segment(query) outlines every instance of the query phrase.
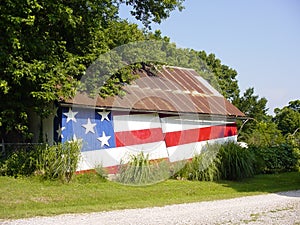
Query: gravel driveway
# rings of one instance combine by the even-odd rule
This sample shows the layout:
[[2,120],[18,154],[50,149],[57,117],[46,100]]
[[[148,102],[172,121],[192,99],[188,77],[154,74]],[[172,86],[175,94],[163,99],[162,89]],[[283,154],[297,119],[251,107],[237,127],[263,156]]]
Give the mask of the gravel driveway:
[[174,205],[170,205],[162,207],[158,207],[139,209],[118,210],[114,211],[82,214],[68,214],[51,217],[39,217],[24,219],[4,221],[0,221],[1,224],[10,224],[22,225],[26,224],[47,225],[51,224],[63,225],[70,224],[74,225],[107,224],[111,225],[114,224],[165,224],[169,225],[178,224],[296,224],[300,225],[300,190],[296,191],[284,192],[273,194],[261,195],[237,198],[233,199]]

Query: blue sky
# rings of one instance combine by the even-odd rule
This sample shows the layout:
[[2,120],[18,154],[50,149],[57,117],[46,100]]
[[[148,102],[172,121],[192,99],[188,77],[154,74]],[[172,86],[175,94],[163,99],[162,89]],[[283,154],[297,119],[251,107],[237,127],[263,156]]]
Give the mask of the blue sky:
[[[249,0],[245,1],[233,0],[211,0],[207,1],[199,0],[186,0],[184,3],[185,9],[181,12],[172,12],[171,16],[159,25],[152,25],[153,30],[158,29],[162,31],[162,35],[170,37],[172,42],[176,43],[178,47],[195,49],[196,50],[204,50],[208,53],[214,53],[223,63],[237,70],[239,85],[242,91],[249,87],[255,87],[255,94],[268,99],[269,114],[273,114],[273,108],[286,106],[290,100],[300,99],[300,1],[296,0]],[[132,22],[137,22],[130,17],[124,8],[119,15],[123,18],[127,18]]]

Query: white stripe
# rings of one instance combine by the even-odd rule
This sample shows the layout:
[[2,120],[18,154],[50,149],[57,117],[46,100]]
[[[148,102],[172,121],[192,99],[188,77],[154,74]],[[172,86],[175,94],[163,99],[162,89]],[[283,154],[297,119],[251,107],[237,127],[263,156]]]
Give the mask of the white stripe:
[[117,132],[134,130],[138,130],[156,128],[161,128],[160,120],[157,113],[152,113],[150,114],[141,114],[127,115],[113,116],[114,126],[114,131]]
[[145,155],[149,154],[149,159],[151,160],[153,159],[168,158],[165,142],[161,140],[160,142],[150,143],[145,144],[114,148],[97,150],[81,152],[81,159],[77,170],[87,170],[96,168],[98,166],[106,167],[119,165],[128,161],[131,155],[136,155],[143,151]]
[[186,130],[193,129],[208,127],[213,126],[229,124],[231,124],[234,122],[218,121],[204,120],[200,120],[196,118],[188,117],[189,118],[185,117],[175,116],[177,117],[169,117],[163,118],[161,119],[162,123],[162,129],[163,133]]
[[191,158],[196,154],[202,153],[201,152],[204,146],[213,144],[217,143],[220,144],[230,141],[236,141],[237,137],[238,136],[230,136],[232,137],[227,137],[211,140],[199,142],[192,143],[176,146],[168,147],[167,150],[169,154],[169,158],[170,162],[174,162],[182,160],[190,159]]

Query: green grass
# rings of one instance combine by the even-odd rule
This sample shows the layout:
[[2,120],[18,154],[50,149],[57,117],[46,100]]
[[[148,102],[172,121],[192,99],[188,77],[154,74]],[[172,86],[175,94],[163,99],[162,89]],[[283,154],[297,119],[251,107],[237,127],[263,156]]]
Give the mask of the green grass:
[[97,175],[87,175],[81,176],[69,184],[62,184],[56,181],[41,181],[36,177],[14,179],[10,177],[0,177],[0,219],[17,218],[38,216],[53,215],[65,213],[73,213],[103,211],[128,208],[134,208],[154,206],[161,206],[170,204],[223,199],[274,192],[300,189],[300,173],[294,172],[269,175],[261,175],[238,182],[227,181],[215,182],[184,181],[178,180],[168,180],[154,185],[144,186],[127,186],[112,182],[104,182],[97,178]]

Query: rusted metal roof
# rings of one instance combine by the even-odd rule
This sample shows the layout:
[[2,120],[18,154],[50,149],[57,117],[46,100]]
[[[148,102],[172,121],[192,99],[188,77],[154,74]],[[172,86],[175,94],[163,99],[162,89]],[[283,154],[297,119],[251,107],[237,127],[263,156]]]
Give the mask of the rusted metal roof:
[[74,104],[84,106],[104,108],[120,110],[139,111],[146,111],[166,113],[186,113],[209,114],[233,117],[244,117],[245,115],[227,100],[202,78],[192,69],[164,66],[154,75],[149,73],[147,70],[139,70],[135,72],[139,74],[139,78],[137,79],[129,85],[124,85],[123,89],[126,94],[123,96],[112,96],[105,98],[98,97],[92,98],[85,93],[78,93],[75,97],[64,102],[68,104]]

